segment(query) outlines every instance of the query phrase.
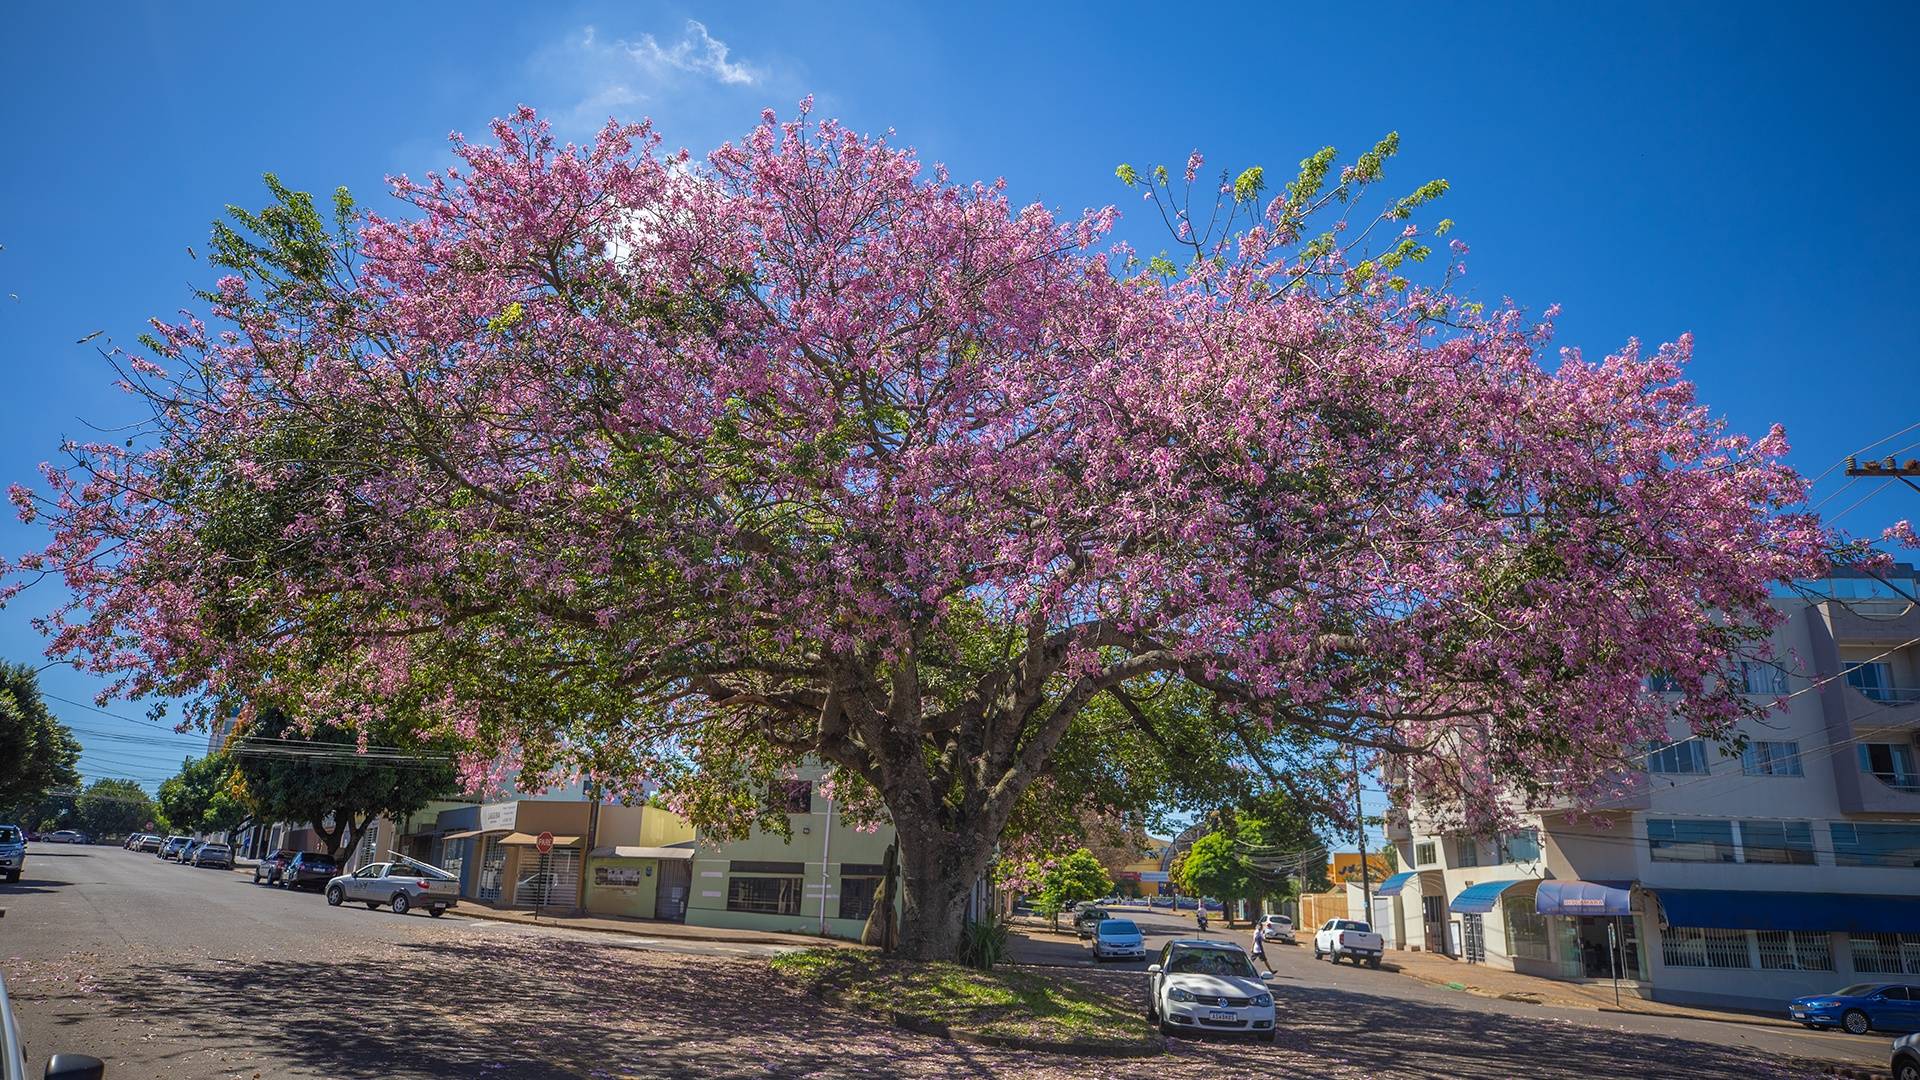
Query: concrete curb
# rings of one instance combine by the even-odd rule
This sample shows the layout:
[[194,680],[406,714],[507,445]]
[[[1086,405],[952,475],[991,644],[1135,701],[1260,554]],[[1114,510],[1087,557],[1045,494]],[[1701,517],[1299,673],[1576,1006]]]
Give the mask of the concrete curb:
[[772,938],[721,929],[691,933],[676,931],[656,931],[643,927],[625,927],[590,925],[571,925],[559,920],[537,921],[501,912],[491,908],[465,902],[449,909],[450,913],[490,921],[563,929],[614,936],[639,937],[662,941],[679,941],[730,944],[774,945],[798,949],[821,947],[859,949],[868,948],[857,943],[828,938],[796,940],[784,937]]
[[1105,1043],[1067,1043],[955,1030],[946,1022],[888,1009],[872,1009],[853,1004],[816,988],[808,995],[848,1011],[913,1033],[965,1043],[1026,1052],[1113,1059],[1139,1059],[1162,1055],[1167,1049],[1166,1036],[1150,1031],[1145,1042],[1137,1045]]

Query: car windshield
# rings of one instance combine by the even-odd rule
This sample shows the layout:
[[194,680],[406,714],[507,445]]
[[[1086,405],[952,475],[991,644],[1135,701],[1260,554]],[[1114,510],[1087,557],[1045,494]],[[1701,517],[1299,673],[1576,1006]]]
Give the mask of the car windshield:
[[1883,984],[1864,983],[1850,985],[1834,992],[1831,996],[1850,997],[1866,996],[1877,990]]
[[21,842],[21,835],[18,827],[6,826],[0,826],[0,843],[17,843]]
[[1246,955],[1242,951],[1212,948],[1193,948],[1177,950],[1171,960],[1168,971],[1175,974],[1190,974],[1226,977],[1255,978],[1255,973]]
[[1099,924],[1099,933],[1103,936],[1121,936],[1139,934],[1138,926],[1130,920],[1118,919],[1109,919]]

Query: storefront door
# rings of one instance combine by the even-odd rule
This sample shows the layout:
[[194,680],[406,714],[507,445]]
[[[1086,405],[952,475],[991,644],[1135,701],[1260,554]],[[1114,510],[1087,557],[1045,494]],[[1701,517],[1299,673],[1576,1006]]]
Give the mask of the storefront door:
[[684,921],[691,882],[692,865],[690,860],[662,859],[660,865],[658,889],[656,899],[656,916],[663,920]]
[[1484,963],[1486,958],[1485,951],[1483,917],[1479,914],[1465,914],[1463,918],[1464,956],[1469,963]]
[[[1631,918],[1599,917],[1584,917],[1579,919],[1578,943],[1581,974],[1590,979],[1612,979],[1617,971],[1620,978],[1629,981],[1640,981],[1642,977],[1635,920]],[[1611,939],[1608,932],[1610,923],[1615,931]]]

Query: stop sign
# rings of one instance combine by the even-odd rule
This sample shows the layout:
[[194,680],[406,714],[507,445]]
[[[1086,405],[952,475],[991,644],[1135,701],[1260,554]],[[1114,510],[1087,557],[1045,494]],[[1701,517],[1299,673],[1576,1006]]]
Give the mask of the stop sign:
[[544,831],[537,836],[536,846],[539,853],[544,854],[550,853],[554,845],[554,835],[549,831]]

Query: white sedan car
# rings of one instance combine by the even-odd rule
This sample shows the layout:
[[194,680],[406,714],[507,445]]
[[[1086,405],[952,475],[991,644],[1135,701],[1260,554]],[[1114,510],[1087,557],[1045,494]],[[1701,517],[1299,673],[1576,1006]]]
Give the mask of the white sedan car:
[[1165,1034],[1209,1032],[1252,1035],[1268,1043],[1276,1040],[1276,1009],[1265,980],[1272,977],[1271,971],[1256,971],[1244,950],[1235,943],[1182,938],[1163,946],[1159,962],[1146,968],[1149,973],[1147,1018]]
[[1284,915],[1270,914],[1263,917],[1257,928],[1257,932],[1264,941],[1278,941],[1290,944],[1295,943],[1295,930],[1291,917]]

